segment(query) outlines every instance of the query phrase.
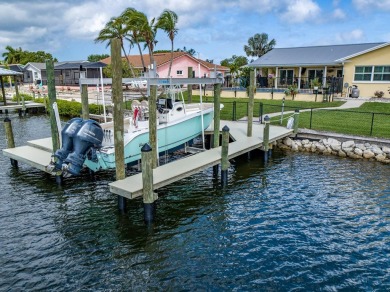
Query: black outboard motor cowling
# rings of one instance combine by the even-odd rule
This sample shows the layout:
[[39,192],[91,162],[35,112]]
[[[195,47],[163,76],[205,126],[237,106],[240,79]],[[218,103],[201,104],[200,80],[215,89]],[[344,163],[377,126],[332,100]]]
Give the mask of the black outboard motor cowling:
[[67,122],[61,132],[62,142],[62,147],[56,151],[54,155],[52,155],[56,158],[55,161],[55,169],[61,170],[63,162],[67,157],[73,150],[73,139],[81,127],[83,120],[82,118],[73,118]]
[[77,134],[73,139],[73,145],[74,151],[64,160],[67,165],[66,170],[73,175],[78,175],[81,170],[87,154],[89,150],[93,147],[100,148],[103,140],[103,131],[100,125],[95,121],[91,120],[87,120],[83,122],[81,127]]

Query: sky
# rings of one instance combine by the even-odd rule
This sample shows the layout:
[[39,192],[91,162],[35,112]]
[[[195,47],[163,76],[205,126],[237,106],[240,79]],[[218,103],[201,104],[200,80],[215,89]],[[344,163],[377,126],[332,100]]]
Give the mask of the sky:
[[[390,13],[390,0],[213,0],[87,0],[0,0],[0,59],[7,45],[16,48],[20,47],[24,50],[33,51],[43,50],[50,53],[60,61],[71,61],[86,60],[90,54],[110,54],[106,44],[97,44],[93,41],[109,19],[120,15],[126,8],[132,7],[145,13],[149,18],[158,17],[164,9],[173,10],[178,16],[178,33],[174,42],[174,48],[193,48],[200,58],[213,60],[216,65],[222,60],[234,56],[246,56],[243,47],[248,43],[248,39],[257,33],[267,33],[270,39],[276,39],[276,48],[324,45],[381,42],[390,42],[390,30],[388,24]],[[156,50],[170,50],[170,42],[165,33],[158,32]],[[133,48],[130,54],[138,54]]]

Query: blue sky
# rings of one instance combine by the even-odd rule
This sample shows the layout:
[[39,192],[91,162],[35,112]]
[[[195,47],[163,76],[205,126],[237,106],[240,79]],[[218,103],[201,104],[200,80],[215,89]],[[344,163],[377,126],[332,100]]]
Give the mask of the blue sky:
[[[221,0],[217,1],[201,0],[93,0],[55,0],[18,0],[8,1],[0,0],[0,56],[8,45],[30,51],[45,50],[61,61],[84,60],[91,54],[110,53],[104,44],[95,44],[93,40],[104,25],[111,17],[120,15],[125,8],[132,7],[144,12],[151,18],[156,17],[165,9],[171,9],[179,15],[179,31],[175,41],[175,48],[193,48],[202,59],[211,59],[218,64],[222,59],[229,58],[233,55],[245,55],[243,47],[254,33],[267,33],[270,39],[275,38],[278,47],[282,47],[379,42],[390,42],[390,30],[388,24],[390,13],[390,0]],[[170,49],[170,41],[161,31],[157,36],[158,43],[156,49]],[[131,53],[136,54],[134,48]]]

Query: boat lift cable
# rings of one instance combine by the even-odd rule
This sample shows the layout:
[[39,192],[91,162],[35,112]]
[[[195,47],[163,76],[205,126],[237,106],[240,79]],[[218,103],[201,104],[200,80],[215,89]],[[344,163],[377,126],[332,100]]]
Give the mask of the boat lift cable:
[[[199,89],[200,99],[201,115],[202,139],[202,144],[204,150],[205,148],[205,142],[204,125],[203,107],[202,98],[202,87],[200,82],[199,84]],[[198,66],[199,80],[201,77],[200,64],[199,62]]]

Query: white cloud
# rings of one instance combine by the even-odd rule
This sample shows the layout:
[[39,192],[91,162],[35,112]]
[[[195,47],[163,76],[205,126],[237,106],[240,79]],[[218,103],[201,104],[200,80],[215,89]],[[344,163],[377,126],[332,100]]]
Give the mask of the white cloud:
[[281,14],[281,18],[285,21],[291,23],[301,23],[306,21],[315,19],[320,13],[321,11],[320,7],[317,4],[311,0],[295,0],[287,2],[289,3],[285,12]]
[[333,6],[336,7],[339,5],[340,0],[333,0]]
[[346,15],[342,9],[338,8],[336,8],[333,13],[333,15],[332,13],[333,18],[338,19],[345,19],[346,17]]
[[390,0],[353,0],[353,5],[356,6],[357,9],[362,11],[371,10],[377,10],[375,9],[382,10],[390,10]]
[[337,33],[336,36],[335,36],[338,43],[345,43],[358,41],[362,41],[363,37],[364,39],[364,34],[362,30],[358,29],[355,29],[349,32]]

